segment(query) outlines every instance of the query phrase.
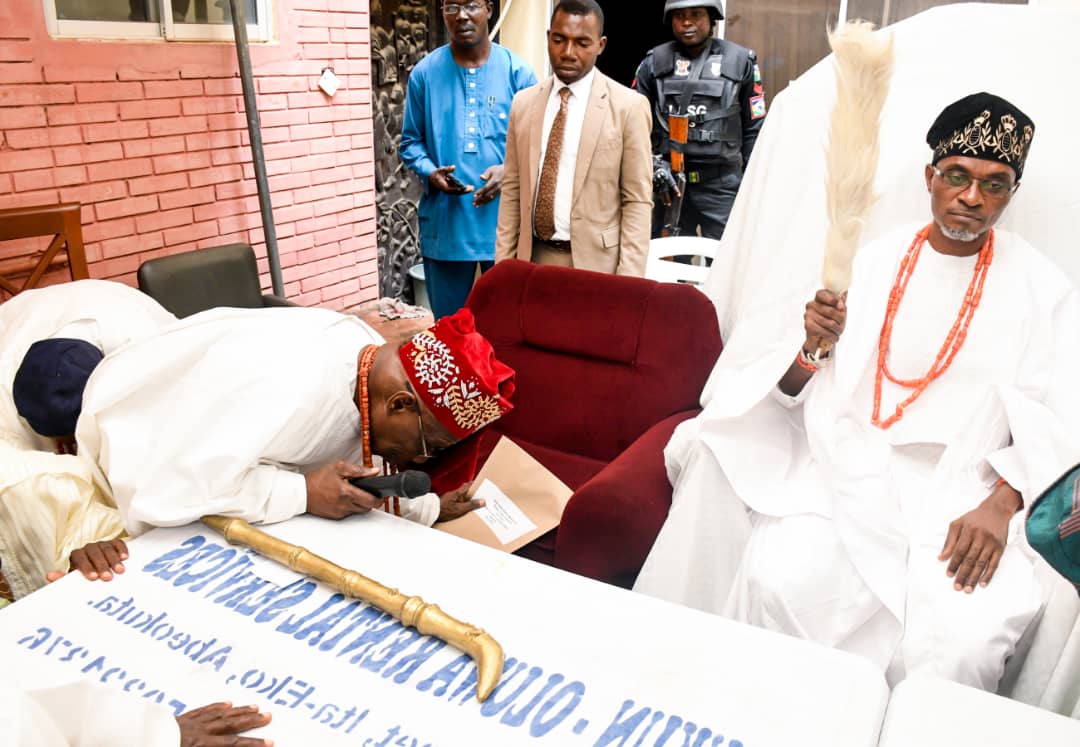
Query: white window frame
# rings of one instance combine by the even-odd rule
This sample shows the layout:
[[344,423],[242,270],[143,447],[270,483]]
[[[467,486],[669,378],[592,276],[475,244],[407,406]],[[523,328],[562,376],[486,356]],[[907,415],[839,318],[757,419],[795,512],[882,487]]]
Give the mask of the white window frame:
[[[175,23],[172,17],[171,0],[152,0],[160,5],[161,22],[142,22],[75,20],[58,19],[55,0],[43,0],[46,24],[50,36],[58,38],[103,39],[148,41],[233,41],[233,29],[231,24],[199,24]],[[271,41],[274,0],[255,0],[259,22],[246,24],[249,41]]]

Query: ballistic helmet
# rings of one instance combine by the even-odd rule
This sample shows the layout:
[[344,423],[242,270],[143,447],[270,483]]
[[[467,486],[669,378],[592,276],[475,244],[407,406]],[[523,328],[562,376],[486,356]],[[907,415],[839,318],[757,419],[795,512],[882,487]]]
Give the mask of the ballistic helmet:
[[668,26],[671,22],[671,15],[672,11],[681,9],[702,7],[707,9],[711,18],[714,22],[724,18],[723,6],[720,0],[666,0],[664,10],[664,24]]

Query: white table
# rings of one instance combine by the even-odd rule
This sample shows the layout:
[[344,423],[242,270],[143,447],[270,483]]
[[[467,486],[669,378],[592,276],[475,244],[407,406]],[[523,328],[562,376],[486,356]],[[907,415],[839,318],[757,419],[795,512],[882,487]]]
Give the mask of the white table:
[[155,531],[131,543],[127,572],[108,584],[70,576],[0,613],[0,640],[21,645],[16,665],[53,677],[90,677],[182,709],[225,698],[271,710],[275,720],[265,732],[280,744],[335,744],[335,734],[353,745],[532,745],[789,747],[793,745],[875,746],[889,694],[881,674],[861,659],[648,598],[498,552],[382,514],[371,514],[336,523],[304,516],[269,528],[272,532],[412,595],[417,593],[458,618],[487,628],[503,645],[508,660],[502,683],[485,705],[476,702],[471,663],[456,651],[380,618],[371,608],[344,600],[282,568],[248,558],[202,525]]
[[1013,747],[1019,745],[1037,745],[1041,747],[1075,747],[1080,744],[1080,722],[1060,715],[979,690],[943,680],[916,676],[903,681],[894,689],[882,730],[879,747]]

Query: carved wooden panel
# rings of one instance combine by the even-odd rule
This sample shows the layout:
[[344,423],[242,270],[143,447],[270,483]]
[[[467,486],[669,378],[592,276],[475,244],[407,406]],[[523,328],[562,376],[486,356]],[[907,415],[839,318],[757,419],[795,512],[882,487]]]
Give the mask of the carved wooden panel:
[[420,261],[417,206],[421,193],[420,185],[415,175],[406,169],[400,160],[399,151],[409,74],[418,62],[441,42],[444,29],[437,0],[371,0],[372,100],[374,126],[379,288],[380,295],[398,298],[411,295],[407,280],[408,268]]

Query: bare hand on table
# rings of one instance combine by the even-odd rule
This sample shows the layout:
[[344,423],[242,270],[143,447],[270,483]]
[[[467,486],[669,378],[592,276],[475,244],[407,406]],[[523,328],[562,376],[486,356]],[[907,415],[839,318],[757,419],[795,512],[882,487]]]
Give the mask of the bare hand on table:
[[233,707],[231,703],[221,702],[199,708],[177,717],[181,738],[180,743],[181,747],[272,747],[272,740],[235,736],[245,731],[264,726],[270,722],[272,716],[268,713],[260,713],[257,706]]
[[[125,569],[122,561],[129,557],[125,542],[121,539],[94,542],[71,552],[69,571],[78,571],[89,580],[111,581],[114,574],[123,573]],[[46,579],[50,584],[66,574],[57,570],[46,574]]]
[[954,590],[972,593],[977,585],[986,587],[993,578],[1006,545],[1010,520],[1020,505],[1020,495],[1007,484],[1001,484],[978,507],[951,522],[943,549],[939,557],[941,561],[949,561],[946,572],[947,577],[954,578]]
[[440,496],[440,512],[437,521],[442,522],[458,518],[476,509],[483,507],[486,502],[482,499],[470,499],[467,494],[473,482],[468,482],[457,489]]
[[305,479],[307,487],[307,512],[316,516],[338,520],[353,514],[368,512],[382,503],[382,499],[357,488],[348,482],[348,478],[371,477],[378,475],[378,470],[365,468],[350,464],[342,460],[322,467],[306,475]]

